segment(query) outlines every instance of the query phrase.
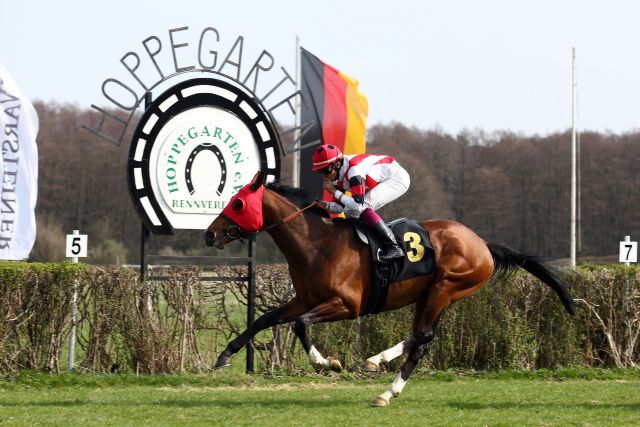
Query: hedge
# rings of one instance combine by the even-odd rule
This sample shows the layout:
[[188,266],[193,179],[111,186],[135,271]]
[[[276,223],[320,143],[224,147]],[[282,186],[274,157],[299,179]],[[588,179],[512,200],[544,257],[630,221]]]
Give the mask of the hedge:
[[[125,371],[150,373],[199,372],[210,371],[218,354],[230,339],[244,329],[246,314],[246,282],[201,282],[202,271],[196,267],[172,267],[163,272],[167,280],[140,282],[136,272],[128,268],[94,266],[67,262],[46,264],[4,261],[0,265],[0,372],[33,369],[56,372],[66,369],[69,337],[72,325],[71,306],[74,290],[77,290],[77,320],[76,369],[94,372]],[[578,314],[574,317],[567,315],[555,294],[527,273],[516,274],[505,280],[492,281],[476,294],[451,306],[440,322],[436,336],[422,364],[433,369],[489,369],[556,368],[561,366],[632,367],[640,362],[640,267],[580,266],[570,278],[572,295],[577,300]],[[310,338],[322,354],[337,356],[348,369],[356,369],[367,358],[409,337],[412,320],[412,306],[403,309],[355,320],[312,326]],[[310,369],[306,356],[297,341],[290,325],[280,325],[258,335],[254,341],[259,367],[263,370],[286,370],[292,372]],[[288,300],[293,293],[285,264],[257,266],[257,310],[259,314]],[[246,275],[243,267],[222,267],[213,274],[222,276]],[[386,368],[395,370],[402,361],[397,359]]]

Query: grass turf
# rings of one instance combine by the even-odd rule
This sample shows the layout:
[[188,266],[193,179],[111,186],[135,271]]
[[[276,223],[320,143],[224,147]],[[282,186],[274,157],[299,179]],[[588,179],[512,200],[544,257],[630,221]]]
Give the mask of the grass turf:
[[309,375],[300,377],[247,375],[219,372],[210,375],[154,376],[68,374],[56,375],[28,372],[5,376],[0,381],[0,424],[101,425],[171,425],[179,424],[212,425],[410,425],[640,425],[640,374],[638,370],[567,370],[555,371],[491,372],[418,372],[411,378],[402,395],[385,408],[370,408],[369,403],[393,381],[393,375],[363,376],[349,374],[329,376]]

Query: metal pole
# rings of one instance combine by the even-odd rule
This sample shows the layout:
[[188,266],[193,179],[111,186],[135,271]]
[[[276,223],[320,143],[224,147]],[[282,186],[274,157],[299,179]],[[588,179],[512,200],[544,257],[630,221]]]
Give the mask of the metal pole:
[[[298,188],[300,185],[300,151],[295,151],[293,154],[292,181],[293,187]],[[298,35],[296,35],[296,91],[299,91],[301,86],[301,70],[300,47],[300,40]],[[295,124],[294,141],[298,141],[300,137],[300,130],[299,128],[301,120],[300,109],[300,96],[295,97]],[[297,145],[301,145],[300,140]]]
[[[140,280],[141,282],[145,280],[147,273],[148,262],[147,261],[147,254],[148,250],[150,233],[144,223],[141,223],[141,229],[140,252]],[[148,109],[152,102],[152,92],[145,92],[144,99],[145,111]]]
[[581,215],[581,148],[580,135],[577,131],[577,197],[577,254],[582,254],[582,238]]
[[140,253],[140,280],[144,281],[147,275],[148,264],[147,259],[147,254],[149,243],[149,239],[150,233],[146,226],[141,222],[141,230]]
[[581,208],[581,145],[580,134],[578,130],[579,126],[578,96],[577,89],[577,68],[576,71],[576,79],[575,110],[576,144],[576,153],[577,175],[576,179],[577,193],[577,223],[576,228],[577,238],[576,236],[577,244],[576,242],[577,247],[576,251],[577,255],[582,254],[582,241]]
[[[249,239],[248,250],[248,255],[249,259],[248,264],[248,297],[247,320],[247,329],[254,322],[255,316],[255,267],[254,242]],[[251,339],[246,346],[246,373],[254,373],[254,353]]]
[[[75,351],[76,327],[77,305],[77,296],[78,292],[77,287],[77,278],[74,278],[74,290],[71,303],[71,318],[72,324],[71,329],[69,349],[68,370],[69,372],[73,371],[74,367]],[[72,263],[78,263],[78,257],[72,257]],[[73,230],[73,235],[79,235],[79,230]]]
[[571,174],[571,224],[570,263],[571,267],[576,267],[576,217],[577,171],[576,152],[577,154],[576,131],[576,55],[575,48],[572,48],[572,146],[571,163],[572,167]]
[[[623,310],[623,317],[624,315],[625,319],[629,312],[628,300],[629,290],[629,283],[628,275],[625,275],[624,284],[624,289]],[[631,240],[630,236],[626,235],[628,236],[625,236],[624,242],[630,242]],[[626,266],[630,266],[630,262],[625,260],[624,265]]]

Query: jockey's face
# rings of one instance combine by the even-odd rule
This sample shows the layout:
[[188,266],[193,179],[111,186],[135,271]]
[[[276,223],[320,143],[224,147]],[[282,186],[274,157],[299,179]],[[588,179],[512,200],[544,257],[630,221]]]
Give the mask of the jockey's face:
[[330,165],[325,168],[320,170],[319,173],[321,174],[327,179],[334,181],[338,178],[338,173],[340,166],[341,165],[337,162],[335,163]]

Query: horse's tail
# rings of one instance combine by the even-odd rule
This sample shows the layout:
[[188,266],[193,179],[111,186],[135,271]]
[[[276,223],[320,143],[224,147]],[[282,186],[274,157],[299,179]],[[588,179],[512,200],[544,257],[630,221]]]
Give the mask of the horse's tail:
[[507,247],[498,244],[488,243],[487,245],[493,257],[495,267],[493,273],[502,276],[507,276],[513,272],[517,267],[523,268],[549,286],[556,292],[568,313],[575,316],[575,305],[573,300],[568,291],[568,284],[562,277],[562,273],[554,267],[550,265],[541,257],[525,255]]

